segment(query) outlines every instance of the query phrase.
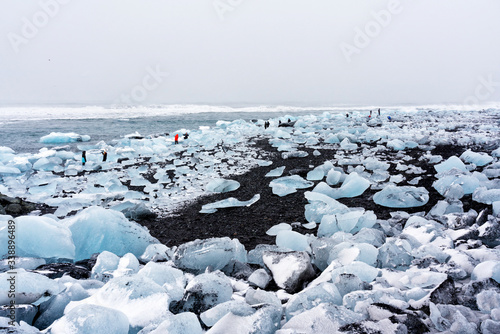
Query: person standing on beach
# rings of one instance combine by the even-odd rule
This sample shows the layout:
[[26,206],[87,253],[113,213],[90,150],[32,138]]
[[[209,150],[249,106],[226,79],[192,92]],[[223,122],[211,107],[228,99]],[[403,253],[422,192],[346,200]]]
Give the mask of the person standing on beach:
[[83,151],[82,154],[82,165],[84,166],[86,164],[87,160],[86,155],[86,151]]
[[380,108],[378,108],[378,115],[380,116],[381,115]]
[[103,160],[101,161],[105,162],[107,159],[107,152],[104,150],[101,152],[103,156]]
[[179,135],[177,133],[175,136],[175,144],[178,144]]

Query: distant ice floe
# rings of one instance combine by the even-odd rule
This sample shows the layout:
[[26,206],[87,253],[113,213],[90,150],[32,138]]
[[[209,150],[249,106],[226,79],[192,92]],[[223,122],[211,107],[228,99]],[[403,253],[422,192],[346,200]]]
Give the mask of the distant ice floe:
[[83,142],[90,141],[90,136],[86,135],[81,135],[74,133],[67,133],[53,132],[48,135],[44,136],[40,138],[40,143],[47,144],[61,144],[66,143]]

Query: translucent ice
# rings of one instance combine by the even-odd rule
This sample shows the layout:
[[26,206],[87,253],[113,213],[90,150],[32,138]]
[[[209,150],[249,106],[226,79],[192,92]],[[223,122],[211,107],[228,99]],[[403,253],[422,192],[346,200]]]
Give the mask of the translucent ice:
[[488,189],[485,187],[478,187],[474,192],[472,197],[474,201],[481,203],[487,204],[491,204],[494,202],[500,201],[500,189]]
[[298,251],[310,251],[310,248],[307,236],[294,231],[288,230],[282,230],[277,233],[276,240],[276,245],[283,248],[287,248],[291,250]]
[[304,180],[303,178],[297,175],[291,175],[293,176],[288,176],[275,179],[270,182],[270,186],[272,187],[273,193],[279,196],[284,196],[291,193],[296,192],[296,189],[303,189],[308,188],[313,186],[314,184],[313,182]]
[[240,183],[236,181],[232,180],[220,179],[214,179],[207,184],[206,188],[207,190],[212,192],[223,193],[233,191],[239,188],[240,187]]
[[[165,333],[188,334],[202,334],[203,332],[200,324],[196,314],[189,312],[182,312],[182,313],[167,316],[157,327],[154,325],[151,325],[139,332],[138,334],[161,334]],[[156,327],[154,330],[149,331],[151,327]]]
[[186,279],[182,271],[178,269],[173,267],[168,263],[162,262],[158,263],[152,262],[148,262],[144,267],[139,270],[138,275],[146,276],[152,280],[156,283],[162,286],[166,290],[168,294],[171,299],[177,301],[182,299],[185,285],[186,283]]
[[376,193],[373,197],[374,202],[379,205],[387,207],[396,208],[406,208],[423,206],[428,202],[429,198],[428,192],[425,188],[421,187],[417,187],[407,186],[398,187],[393,185],[388,185],[381,191]]
[[159,285],[152,280],[142,275],[135,275],[131,276],[124,276],[112,279],[90,297],[80,301],[70,302],[66,308],[64,313],[68,313],[76,307],[83,305],[99,305],[121,311],[126,315],[132,327],[144,327],[165,317],[169,314],[168,307],[170,299],[166,291]]
[[233,197],[227,198],[227,199],[208,204],[202,206],[202,210],[200,210],[200,213],[213,213],[217,211],[217,209],[224,208],[233,207],[237,207],[250,206],[255,203],[260,199],[260,194],[255,194],[250,200],[246,201],[241,201]]
[[211,329],[206,332],[206,334],[228,334],[232,333],[245,334],[251,334],[255,333],[264,334],[274,334],[279,327],[282,313],[281,308],[274,305],[265,304],[259,306],[258,310],[254,313],[250,315],[241,315],[230,312],[220,319]]
[[[10,224],[6,221],[0,219],[0,243],[7,246],[8,234],[9,228],[13,228],[16,235],[15,243],[17,256],[26,257],[55,258],[73,259],[75,256],[75,248],[70,230],[63,224],[48,217],[26,216],[22,216],[15,219],[14,224]],[[6,255],[8,250],[6,246],[2,248]]]
[[314,270],[312,267],[309,255],[305,252],[291,252],[287,253],[277,252],[265,252],[263,256],[263,262],[272,273],[274,280],[278,286],[290,292],[295,292],[300,289],[304,281],[306,281],[314,275]]
[[255,310],[249,305],[245,302],[241,301],[232,300],[217,305],[210,309],[200,314],[200,318],[206,326],[211,327],[224,316],[229,313],[232,313],[239,316],[247,316],[255,313]]
[[342,298],[336,286],[331,283],[324,283],[312,288],[306,289],[292,296],[288,302],[287,302],[285,311],[287,320],[290,320],[292,317],[305,311],[313,308],[323,303],[329,303],[338,305],[342,305]]
[[484,166],[488,164],[493,161],[492,157],[485,153],[480,153],[474,152],[470,150],[466,150],[460,157],[462,160],[466,162],[475,164],[477,166]]
[[287,230],[287,231],[292,230],[292,226],[289,224],[285,223],[281,223],[271,227],[270,229],[266,231],[266,234],[272,236],[276,236],[280,231]]
[[184,296],[182,300],[183,304],[183,310],[191,312],[200,313],[205,311],[217,305],[231,300],[231,298],[233,291],[230,280],[222,273],[218,271],[201,274],[193,278],[186,286]]
[[335,185],[339,183],[342,175],[342,172],[332,169],[328,172],[327,176],[326,181],[329,185]]
[[179,268],[199,272],[203,272],[209,266],[215,270],[224,268],[230,261],[234,260],[245,263],[247,262],[247,254],[243,245],[236,239],[231,239],[227,237],[222,238],[214,238],[203,240],[197,240],[180,245],[174,253],[174,262]]
[[319,166],[308,172],[307,176],[307,180],[312,181],[316,181],[321,180],[323,179],[325,175],[325,170],[324,172],[323,166]]
[[[11,272],[0,273],[0,305],[9,305],[11,298],[9,298],[9,290],[15,290],[15,300],[17,304],[29,304],[33,303],[45,295],[55,295],[62,291],[63,287],[57,282],[39,274],[28,272],[23,269],[15,269],[16,274],[12,274]],[[11,288],[11,285],[16,287]]]
[[40,142],[46,144],[59,144],[64,143],[79,142],[90,141],[90,136],[86,135],[81,135],[74,133],[67,133],[53,132],[48,135],[44,136],[40,138]]
[[122,312],[117,310],[101,306],[88,304],[76,307],[70,311],[63,317],[59,319],[50,326],[47,333],[54,334],[107,334],[111,333],[122,334],[127,334],[129,331],[129,322],[126,315]]
[[71,231],[76,248],[75,260],[89,259],[92,254],[101,252],[107,250],[119,256],[121,256],[129,252],[138,257],[143,254],[148,245],[159,243],[156,239],[151,237],[147,229],[134,222],[128,221],[122,213],[113,210],[109,210],[99,207],[89,207],[72,217],[62,220],[61,223],[68,227]]
[[489,260],[478,264],[474,269],[471,275],[471,279],[481,281],[491,278],[495,280],[496,282],[500,283],[500,261]]
[[453,168],[466,172],[467,170],[464,164],[458,157],[454,156],[451,157],[445,161],[434,166],[435,170],[436,169],[437,173],[440,173],[448,171],[452,169]]
[[336,199],[341,198],[350,198],[359,196],[364,193],[364,191],[370,187],[370,181],[360,176],[356,172],[352,172],[347,176],[339,189],[336,189],[336,194],[332,197]]
[[472,194],[477,187],[479,187],[480,183],[478,179],[472,175],[455,174],[451,175],[448,175],[441,177],[433,183],[433,187],[443,196],[449,190],[451,186],[456,185],[461,186],[465,195]]
[[118,267],[119,261],[120,263],[120,258],[116,255],[112,253],[107,251],[102,251],[98,256],[95,264],[91,272],[91,277],[97,279],[101,281],[107,282],[111,278],[113,277],[113,273]]
[[265,177],[280,177],[283,173],[284,169],[285,171],[285,166],[281,166],[283,167],[279,167],[272,170],[265,175]]

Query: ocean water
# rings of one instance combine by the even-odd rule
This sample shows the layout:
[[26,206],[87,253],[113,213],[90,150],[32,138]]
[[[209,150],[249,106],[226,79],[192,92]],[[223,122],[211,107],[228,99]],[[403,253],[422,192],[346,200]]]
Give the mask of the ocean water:
[[[119,139],[128,134],[138,132],[143,136],[197,130],[202,126],[214,127],[218,120],[232,121],[238,119],[250,120],[275,118],[285,116],[295,116],[307,114],[319,115],[325,112],[334,113],[367,113],[371,110],[377,111],[377,106],[353,107],[342,106],[330,107],[255,106],[247,107],[239,107],[196,105],[170,105],[164,106],[121,108],[98,106],[65,106],[49,107],[45,106],[31,107],[0,107],[0,146],[6,146],[13,149],[18,153],[36,153],[43,147],[62,146],[44,144],[40,143],[40,138],[53,132],[72,132],[82,135],[90,135],[91,141],[85,144],[92,144],[103,141],[110,145],[114,139]],[[422,109],[442,110],[458,108],[462,106],[446,106],[399,106],[385,107],[381,110],[386,114],[397,114]],[[78,143],[71,143],[71,150],[76,151]]]

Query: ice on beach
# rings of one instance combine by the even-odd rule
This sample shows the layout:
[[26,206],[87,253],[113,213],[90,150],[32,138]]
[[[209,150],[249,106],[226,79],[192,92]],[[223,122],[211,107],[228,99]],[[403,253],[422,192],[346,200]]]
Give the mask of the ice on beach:
[[500,283],[500,261],[490,260],[479,263],[476,267],[475,267],[471,275],[471,279],[481,281],[491,278],[495,280],[496,282]]
[[219,193],[231,192],[239,188],[240,187],[240,183],[236,181],[232,180],[220,179],[214,179],[209,182],[206,187],[207,191]]
[[363,194],[365,190],[369,188],[371,183],[368,180],[361,176],[356,172],[352,172],[346,177],[340,188],[336,189],[334,194],[335,195],[331,197],[335,199],[342,198],[350,198],[359,196]]
[[247,316],[256,312],[250,305],[243,301],[230,300],[226,302],[219,304],[208,310],[200,314],[200,318],[206,326],[211,327],[216,324],[219,320],[227,314],[230,313],[240,316]]
[[318,181],[323,179],[325,175],[325,172],[323,166],[319,166],[313,169],[314,170],[309,171],[306,178],[310,181]]
[[491,204],[494,202],[500,201],[500,189],[488,189],[485,187],[478,187],[473,193],[472,197],[474,201],[481,203],[487,204]]
[[275,305],[264,304],[256,306],[257,309],[254,314],[246,315],[235,314],[231,312],[228,313],[224,316],[210,329],[205,334],[230,334],[234,333],[243,334],[253,334],[257,333],[262,334],[274,334],[279,327],[282,313],[281,308]]
[[139,332],[138,334],[161,334],[165,333],[186,334],[204,334],[196,314],[189,312],[183,312],[175,315],[170,315],[157,326],[155,324],[148,326]]
[[57,144],[77,142],[83,142],[90,141],[90,136],[86,135],[81,135],[74,133],[67,133],[53,132],[48,135],[44,136],[40,138],[40,143],[47,144]]
[[132,327],[144,327],[154,322],[157,322],[170,314],[168,307],[170,298],[165,290],[159,285],[152,280],[142,275],[133,275],[131,276],[124,276],[112,279],[96,292],[89,297],[80,301],[73,301],[69,303],[65,310],[66,314],[77,307],[84,305],[96,305],[111,308],[123,312],[127,317]]
[[340,171],[332,169],[331,168],[328,172],[326,179],[327,184],[332,186],[337,184],[340,182],[342,174]]
[[149,261],[158,262],[156,261],[161,262],[166,261],[172,258],[173,256],[173,250],[162,244],[149,244],[144,253],[144,254],[141,255],[140,259],[144,262],[151,262]]
[[446,196],[445,194],[449,191],[452,186],[457,185],[461,187],[464,195],[471,194],[475,191],[474,190],[480,186],[480,181],[475,177],[471,175],[465,174],[457,174],[453,173],[452,175],[446,175],[441,177],[433,183],[433,186],[441,195]]
[[405,143],[401,140],[397,139],[394,139],[387,142],[387,147],[392,149],[396,151],[400,151],[405,149],[406,147]]
[[196,276],[187,284],[182,302],[182,309],[188,312],[201,313],[217,305],[231,300],[233,289],[229,278],[219,271],[214,271],[216,272],[204,273]]
[[266,266],[271,272],[274,280],[278,286],[291,293],[301,289],[303,283],[313,277],[314,272],[309,255],[305,252],[276,252],[271,251],[263,253],[263,261]]
[[437,173],[441,173],[446,172],[454,168],[464,172],[468,172],[465,165],[458,157],[454,156],[452,156],[445,161],[436,165],[434,165],[434,167]]
[[177,249],[174,254],[173,260],[177,267],[191,271],[202,272],[208,267],[210,267],[215,270],[224,268],[229,262],[233,260],[245,263],[247,262],[247,254],[243,245],[236,239],[231,239],[227,237],[221,238],[214,238],[203,240],[197,240],[182,244]]
[[466,162],[471,163],[477,166],[481,167],[486,165],[492,162],[493,158],[487,154],[486,153],[482,153],[474,152],[470,150],[466,150],[459,158]]
[[429,200],[428,192],[425,188],[421,187],[404,186],[400,187],[392,185],[387,185],[383,190],[376,193],[373,197],[374,202],[379,205],[392,208],[404,208],[417,207],[425,205]]
[[118,267],[120,260],[118,256],[108,251],[104,251],[99,254],[93,267],[91,273],[91,277],[98,280],[106,282],[113,277],[113,273]]
[[95,305],[80,305],[82,306],[76,307],[52,324],[48,329],[47,333],[54,334],[107,334],[111,333],[120,334],[127,334],[129,331],[129,322],[127,316],[122,312],[111,308]]
[[341,142],[340,145],[343,150],[349,151],[353,151],[358,149],[358,145],[355,143],[351,143],[351,142],[348,138],[344,138]]
[[15,290],[15,298],[16,304],[30,304],[35,302],[45,295],[56,295],[62,291],[65,288],[57,282],[39,274],[30,272],[20,268],[18,268],[14,271],[15,275],[12,271],[0,273],[0,305],[9,305],[11,299],[8,294],[12,295],[8,290]]
[[217,209],[232,207],[242,207],[246,206],[246,207],[250,206],[255,203],[260,199],[260,194],[255,194],[250,200],[246,201],[241,201],[233,197],[227,198],[227,199],[208,204],[202,206],[202,210],[200,210],[200,213],[213,213],[217,211]]
[[297,175],[288,176],[282,177],[275,179],[270,182],[270,186],[272,187],[273,194],[275,194],[282,197],[283,196],[296,192],[297,189],[305,189],[313,186],[314,184],[313,182],[305,180],[301,177]]
[[281,223],[271,227],[271,228],[266,231],[266,234],[271,236],[275,236],[281,231],[288,231],[292,230],[292,226],[289,224],[285,223]]
[[[69,228],[62,223],[48,217],[28,216],[20,216],[14,220],[15,224],[10,226],[6,220],[0,220],[0,244],[4,245],[8,245],[8,233],[9,227],[14,228],[16,237],[15,241],[16,251],[16,255],[22,257],[36,257],[48,259],[67,259],[72,260],[75,256],[75,246],[73,243],[72,234]],[[5,257],[8,251],[7,247],[1,247],[3,248],[0,252]]]
[[302,291],[292,296],[286,305],[285,312],[287,321],[295,316],[315,307],[321,304],[325,304],[342,305],[342,297],[339,291],[335,285],[331,283],[324,283],[322,284]]
[[280,330],[276,331],[276,334],[309,333],[307,334],[318,333],[337,333],[341,327],[351,324],[359,323],[365,320],[365,316],[350,310],[343,306],[340,306],[329,303],[322,303],[291,318],[288,322],[284,324]]
[[276,238],[276,245],[283,248],[287,248],[294,251],[310,251],[310,248],[307,236],[294,231],[288,230],[282,230],[277,233]]
[[267,271],[263,269],[259,269],[255,271],[248,277],[248,281],[250,285],[256,286],[262,289],[265,289],[271,280],[272,278],[267,272]]
[[148,262],[144,267],[139,270],[138,275],[142,275],[147,277],[151,279],[156,283],[162,286],[167,292],[170,298],[175,301],[181,300],[183,296],[184,289],[186,282],[186,278],[181,270],[173,267],[168,263],[162,262],[158,263],[152,262]]
[[265,175],[265,177],[280,177],[283,173],[286,167],[284,166],[280,167],[278,167],[272,170]]
[[129,221],[121,212],[94,206],[83,210],[73,217],[67,218],[61,221],[62,224],[68,227],[71,231],[76,250],[75,257],[76,261],[90,258],[93,253],[100,253],[105,250],[120,256],[130,252],[137,257],[141,256],[149,244],[157,244],[159,241],[152,237],[146,228],[134,222]]

